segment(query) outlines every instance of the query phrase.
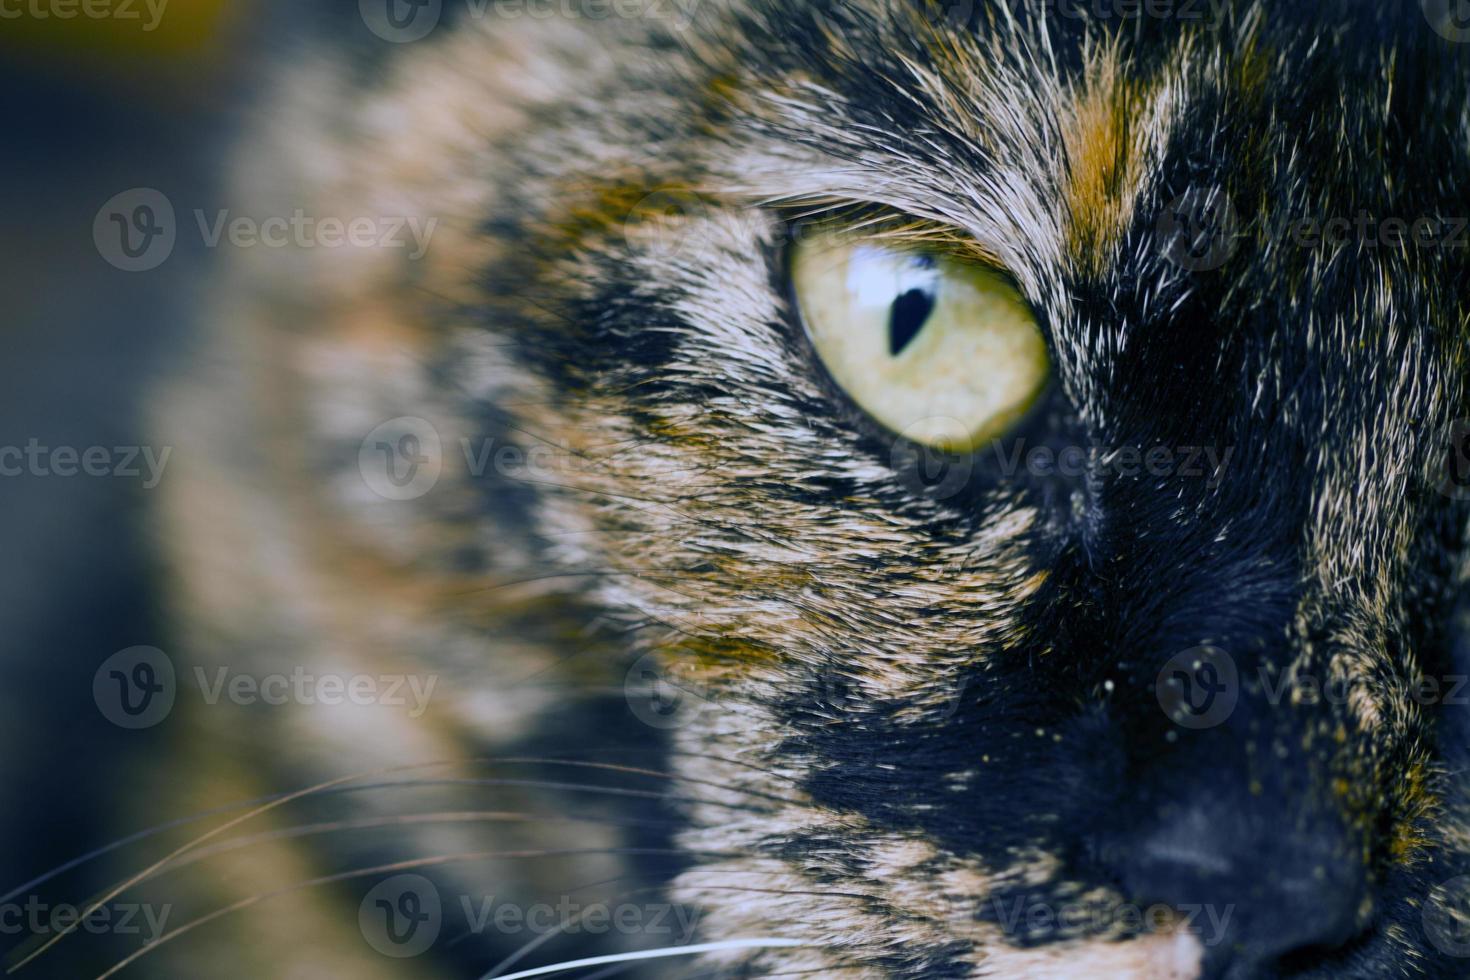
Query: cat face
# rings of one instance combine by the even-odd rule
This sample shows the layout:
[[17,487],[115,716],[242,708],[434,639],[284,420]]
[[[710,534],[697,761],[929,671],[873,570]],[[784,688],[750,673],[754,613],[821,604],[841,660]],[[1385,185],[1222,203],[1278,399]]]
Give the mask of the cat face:
[[[525,237],[525,255],[489,271],[497,335],[514,335],[551,408],[511,413],[538,438],[569,449],[584,465],[530,506],[555,561],[595,573],[597,601],[630,619],[638,645],[709,701],[676,734],[688,775],[771,796],[769,812],[737,820],[718,806],[693,808],[690,849],[731,854],[685,873],[678,892],[706,908],[712,935],[784,935],[813,945],[758,955],[760,968],[896,976],[1042,975],[1321,976],[1443,975],[1455,965],[1432,908],[1465,864],[1451,634],[1466,512],[1438,483],[1451,423],[1463,411],[1465,250],[1379,240],[1383,219],[1449,218],[1467,211],[1463,58],[1415,16],[1361,14],[1324,32],[1278,7],[1238,6],[1206,26],[1115,25],[989,5],[967,20],[919,5],[848,4],[721,11],[677,54],[639,45],[622,91],[591,94],[523,159],[499,223]],[[815,215],[856,229],[931,227],[1012,278],[1044,334],[1052,380],[1025,418],[982,446],[941,453],[892,434],[835,384],[803,330],[787,264]],[[1301,228],[1367,213],[1373,233],[1311,239]]]
[[[1470,160],[1465,54],[1415,10],[1294,11],[1288,4],[1200,5],[1200,16],[1107,16],[1037,4],[846,3],[710,5],[688,26],[608,22],[558,56],[579,67],[497,150],[484,225],[496,257],[473,266],[474,298],[456,307],[449,370],[479,434],[546,454],[535,479],[481,484],[488,524],[523,531],[535,565],[568,572],[586,599],[627,626],[627,650],[699,697],[667,724],[682,773],[703,788],[681,841],[697,859],[675,892],[703,909],[710,938],[780,936],[806,945],[745,955],[756,976],[1448,976],[1463,971],[1467,814],[1461,781],[1466,732],[1455,637],[1468,511],[1443,465],[1466,407],[1466,181]],[[792,275],[800,250],[832,233],[992,271],[1014,289],[1044,341],[1044,382],[1000,430],[961,448],[893,431],[812,339],[822,298]],[[462,54],[504,42],[456,39]]]

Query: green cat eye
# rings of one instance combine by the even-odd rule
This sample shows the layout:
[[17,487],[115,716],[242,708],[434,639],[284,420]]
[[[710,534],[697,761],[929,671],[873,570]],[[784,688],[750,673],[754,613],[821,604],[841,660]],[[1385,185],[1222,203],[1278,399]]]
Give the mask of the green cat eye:
[[963,452],[1003,433],[1031,407],[1049,379],[1049,359],[1041,332],[1030,307],[1005,277],[992,269],[945,255],[901,249],[876,240],[828,232],[798,244],[792,256],[792,282],[804,325],[813,345],[837,384],[879,423],[911,440],[943,449]]

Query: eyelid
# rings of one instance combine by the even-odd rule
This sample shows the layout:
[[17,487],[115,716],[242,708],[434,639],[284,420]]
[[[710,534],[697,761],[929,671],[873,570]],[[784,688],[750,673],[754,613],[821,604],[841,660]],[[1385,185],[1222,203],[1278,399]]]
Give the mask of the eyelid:
[[998,250],[951,223],[912,214],[880,203],[851,201],[837,203],[829,202],[783,203],[776,208],[784,223],[787,255],[802,243],[831,234],[841,234],[874,242],[899,250],[913,250],[977,267],[1004,278],[1013,289],[1025,296],[1020,280],[1007,266]]
[[906,250],[891,247],[892,237],[867,234],[871,222],[856,228],[827,225],[823,232],[794,247],[789,265],[793,297],[807,337],[831,379],[865,412],[895,434],[933,447],[964,451],[1011,428],[1029,411],[1050,378],[1051,352],[1032,308],[1010,277],[994,266],[924,250],[935,257],[933,301],[921,310],[918,326],[897,327],[913,269],[898,257]]

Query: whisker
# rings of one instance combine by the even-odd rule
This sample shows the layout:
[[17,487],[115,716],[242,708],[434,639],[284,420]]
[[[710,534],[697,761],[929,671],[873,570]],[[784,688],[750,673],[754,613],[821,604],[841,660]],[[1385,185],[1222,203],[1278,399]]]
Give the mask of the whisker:
[[588,570],[566,571],[553,572],[495,583],[496,584],[454,591],[449,594],[461,596],[470,596],[481,595],[519,586],[560,579],[596,577],[612,574],[624,574],[611,569],[592,569]]
[[[456,765],[495,764],[496,758],[480,758],[409,764],[338,777],[278,797],[234,818],[182,845],[134,875],[109,889],[80,915],[77,921],[55,931],[46,941],[6,970],[7,974],[16,972],[78,928],[79,924],[127,889],[150,877],[162,867],[206,842],[253,818],[291,802],[352,781],[370,776]],[[499,785],[587,792],[613,796],[677,800],[757,813],[771,812],[758,807],[668,795],[660,792],[623,789],[615,787],[593,787],[549,781],[505,779],[458,779],[435,782],[451,785]],[[398,781],[387,785],[400,785],[416,781]]]
[[474,851],[409,859],[392,863],[321,876],[241,899],[189,921],[130,954],[97,976],[96,980],[106,980],[139,959],[169,942],[201,926],[235,912],[286,894],[334,883],[380,874],[395,873],[465,861],[526,859],[577,856],[665,856],[727,858],[738,856],[730,852],[698,851],[670,848],[570,848],[509,851]]
[[[700,890],[715,891],[728,891],[787,896],[843,897],[871,901],[880,901],[879,897],[866,893],[844,892],[829,890],[802,890],[761,888],[746,886],[708,886],[700,885]],[[695,869],[695,873],[715,873],[750,874],[749,870],[739,869]]]
[[[162,822],[116,839],[66,861],[0,895],[0,905],[12,901],[15,897],[30,891],[67,872],[128,845],[204,819],[279,800],[291,795],[290,791],[248,799]],[[659,748],[622,747],[597,751],[656,755],[702,759],[735,765],[795,785],[798,779],[744,761],[710,754]],[[384,788],[459,784],[459,780],[401,780],[388,782],[324,788],[314,795],[322,796],[366,792]],[[739,792],[745,792],[735,787],[724,787]]]
[[[794,786],[799,786],[801,782],[799,778],[774,771],[774,770],[756,765],[747,761],[720,756],[708,753],[700,753],[674,749],[669,749],[664,754],[673,757],[700,759],[734,765],[752,772],[780,780]],[[811,805],[803,803],[803,807]]]
[[200,812],[149,827],[103,845],[60,864],[0,896],[0,904],[7,903],[17,896],[33,889],[68,871],[85,864],[105,854],[125,846],[208,817],[236,811],[242,808],[279,798],[286,794],[272,794]]
[[[728,784],[647,768],[624,765],[547,757],[511,757],[498,761],[509,764],[557,765],[569,767],[641,775],[666,780],[684,782],[726,790],[733,789]],[[790,805],[805,806],[805,802],[786,797],[753,789],[737,789],[741,795],[765,799]]]
[[627,964],[615,965],[588,975],[582,980],[599,980],[625,973],[634,968],[635,964]]
[[768,815],[774,812],[771,808],[734,803],[726,803],[692,796],[676,795],[654,790],[642,790],[605,786],[598,786],[547,780],[504,778],[459,778],[428,781],[404,780],[383,785],[389,786],[432,785],[500,786],[547,789],[572,792],[584,792],[588,794],[643,799],[668,800],[684,803],[693,803],[758,814]]
[[637,951],[584,958],[518,972],[502,976],[496,980],[519,980],[593,966],[616,963],[623,963],[741,949],[786,948],[811,945],[805,941],[779,938],[751,938],[730,940],[662,949]]
[[[523,945],[483,975],[480,980],[493,980],[537,949],[578,925],[592,911],[590,907],[570,919],[562,922],[556,929],[546,932]],[[664,891],[663,887],[647,887],[624,892],[614,897],[613,901],[621,902],[635,895]],[[573,892],[609,882],[599,882],[592,885],[585,885],[573,890]],[[624,875],[609,881],[616,881],[629,876]]]
[[341,831],[417,825],[459,823],[498,823],[563,822],[636,827],[677,828],[679,823],[635,818],[592,818],[554,814],[520,813],[497,811],[463,811],[407,814],[389,817],[374,817],[299,825],[248,836],[233,838],[191,853],[157,872],[150,880],[217,855],[273,840],[296,839]]
[[[763,974],[763,980],[772,980],[780,978],[807,976],[841,970],[870,969],[868,964],[852,963],[854,964],[839,964],[792,971],[785,971],[777,973]],[[720,968],[715,970],[702,972],[688,976],[683,980],[717,980],[726,974],[728,968]]]
[[[585,883],[568,890],[566,894],[571,895],[591,888],[622,881],[634,876],[638,872],[629,872],[613,877]],[[474,928],[467,928],[447,943],[445,947],[452,947],[476,934]],[[554,936],[561,933],[563,929],[559,928],[550,934]],[[504,964],[495,968],[502,968]]]
[[[137,874],[110,889],[86,909],[80,919],[85,919],[128,888],[151,875],[170,861],[208,840],[256,816],[317,791],[346,783],[363,776],[379,774],[379,772],[338,777],[295,792],[286,794],[236,817],[183,845]],[[8,969],[7,974],[17,971],[39,956],[77,928],[79,923],[73,923],[58,930],[47,940]],[[384,773],[420,768],[417,764],[378,771]]]
[[[592,912],[590,908],[563,922],[555,929],[541,935],[528,942],[490,970],[481,980],[495,980],[503,972],[542,946],[573,928]],[[875,901],[876,897],[866,894],[844,893],[828,891],[797,891],[782,889],[762,889],[738,886],[702,886],[709,890],[722,890],[773,894],[826,896],[835,895]],[[665,893],[668,888],[668,884],[630,890],[614,897],[613,902],[621,902],[635,895],[650,893]],[[694,873],[707,874],[750,874],[748,870],[740,868],[696,868]],[[616,878],[579,886],[570,891],[574,892],[629,877],[624,875]]]

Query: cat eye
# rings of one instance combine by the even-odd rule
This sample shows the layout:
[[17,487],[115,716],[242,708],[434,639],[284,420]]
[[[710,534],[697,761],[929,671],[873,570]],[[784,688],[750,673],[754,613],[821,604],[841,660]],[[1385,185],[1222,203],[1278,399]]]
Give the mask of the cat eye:
[[966,451],[1004,433],[1024,415],[1045,387],[1049,374],[1048,351],[1033,312],[1005,276],[996,270],[948,255],[900,248],[876,239],[831,232],[807,237],[792,253],[791,280],[802,320],[813,346],[836,383],[877,422],[911,440],[948,451]]

